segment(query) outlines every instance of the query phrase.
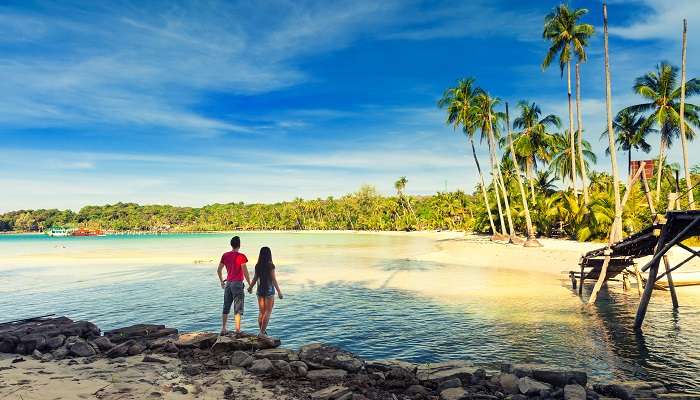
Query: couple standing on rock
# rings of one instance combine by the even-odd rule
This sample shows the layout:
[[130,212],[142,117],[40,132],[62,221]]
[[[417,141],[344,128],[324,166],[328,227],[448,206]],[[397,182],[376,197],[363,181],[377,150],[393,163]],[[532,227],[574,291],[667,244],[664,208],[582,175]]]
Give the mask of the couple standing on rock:
[[[224,303],[223,307],[221,335],[227,334],[227,323],[232,304],[234,309],[235,329],[236,333],[241,333],[241,317],[244,311],[244,278],[248,285],[248,292],[252,293],[253,287],[257,284],[257,295],[259,310],[258,322],[259,328],[259,337],[269,339],[266,330],[274,305],[275,289],[280,299],[284,298],[277,282],[270,247],[261,247],[252,282],[250,279],[247,267],[248,258],[239,251],[241,244],[239,236],[234,236],[230,242],[232,250],[222,255],[217,271],[221,286],[224,291]],[[222,272],[225,267],[227,274],[224,280]]]

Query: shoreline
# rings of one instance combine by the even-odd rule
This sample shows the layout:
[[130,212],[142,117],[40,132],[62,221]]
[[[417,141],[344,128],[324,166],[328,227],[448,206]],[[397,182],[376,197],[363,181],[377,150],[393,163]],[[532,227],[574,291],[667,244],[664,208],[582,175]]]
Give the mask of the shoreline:
[[44,399],[48,390],[55,399],[96,397],[103,399],[144,398],[199,398],[353,400],[431,399],[450,400],[474,399],[485,400],[520,400],[551,399],[582,400],[609,397],[621,398],[700,399],[700,394],[671,394],[662,383],[636,381],[590,382],[586,371],[541,365],[500,363],[497,368],[484,368],[459,360],[419,364],[394,360],[367,361],[342,349],[318,343],[308,344],[294,350],[280,347],[281,341],[263,340],[251,335],[229,335],[221,337],[213,333],[182,333],[162,325],[139,324],[102,333],[96,325],[86,321],[73,321],[65,317],[32,320],[0,327],[0,396],[27,399]]

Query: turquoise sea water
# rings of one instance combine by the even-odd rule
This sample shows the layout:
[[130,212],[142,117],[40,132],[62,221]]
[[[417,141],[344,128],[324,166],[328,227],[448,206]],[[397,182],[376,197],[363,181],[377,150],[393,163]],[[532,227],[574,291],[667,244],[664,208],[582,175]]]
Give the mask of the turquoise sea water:
[[[637,302],[636,290],[625,292],[615,286],[603,292],[601,301],[593,308],[584,307],[565,279],[549,274],[512,272],[504,265],[490,270],[416,260],[416,256],[436,250],[436,241],[421,237],[339,233],[242,233],[243,249],[253,264],[261,245],[272,247],[285,299],[277,301],[268,333],[281,337],[284,346],[294,347],[317,340],[341,346],[368,358],[395,358],[422,362],[450,359],[465,359],[475,363],[494,366],[502,361],[535,362],[586,369],[595,379],[638,378],[659,380],[681,391],[700,387],[700,295],[695,288],[679,288],[682,309],[673,313],[667,293],[654,293],[644,335],[636,335],[631,329]],[[218,330],[222,295],[215,272],[220,254],[227,249],[229,234],[201,234],[197,235],[117,236],[86,238],[50,238],[40,235],[0,235],[0,321],[51,313],[95,321],[103,330],[140,322],[162,323],[184,330]],[[253,296],[247,296],[243,330],[256,331],[257,307]]]

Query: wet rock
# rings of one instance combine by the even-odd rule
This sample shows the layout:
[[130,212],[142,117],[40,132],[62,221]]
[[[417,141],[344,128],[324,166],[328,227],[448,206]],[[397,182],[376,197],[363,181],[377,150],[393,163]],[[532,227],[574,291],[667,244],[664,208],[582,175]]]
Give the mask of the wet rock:
[[311,394],[310,397],[313,400],[338,400],[343,398],[349,394],[351,394],[351,390],[349,388],[342,386],[337,385],[331,386],[317,391]]
[[130,340],[115,346],[106,352],[105,351],[105,355],[110,358],[114,358],[123,357],[127,356],[130,348],[135,342]]
[[114,343],[120,343],[132,339],[155,339],[169,335],[173,335],[178,333],[177,329],[171,328],[166,328],[165,325],[155,324],[137,324],[131,326],[119,328],[114,330],[106,331],[104,335]]
[[253,364],[255,359],[247,353],[243,351],[235,351],[231,356],[229,360],[230,365],[235,367],[239,367],[246,368]]
[[416,371],[416,377],[422,384],[433,387],[437,386],[442,381],[458,378],[463,382],[470,382],[473,373],[478,369],[468,363],[461,361],[447,361],[449,362],[434,363],[419,365]]
[[48,339],[47,340],[46,345],[48,349],[53,350],[63,346],[64,343],[66,339],[66,336],[62,334],[59,334],[55,336]]
[[519,394],[518,382],[519,378],[513,374],[501,374],[499,377],[498,382],[503,390],[507,394]]
[[282,360],[287,362],[298,361],[300,356],[294,351],[289,349],[277,348],[273,348],[267,349],[260,350],[254,353],[253,356],[258,359],[262,358],[266,358],[270,360]]
[[259,359],[254,361],[251,365],[248,370],[253,373],[259,375],[271,373],[274,367],[271,361],[267,359]]
[[317,343],[301,347],[299,353],[299,358],[312,368],[336,368],[351,372],[356,372],[363,368],[364,362],[352,353],[335,347]]
[[135,343],[130,346],[129,347],[127,351],[127,355],[132,356],[140,354],[145,350],[145,346],[142,346],[144,345],[137,343]]
[[406,388],[412,385],[418,384],[418,380],[415,375],[410,371],[400,367],[394,367],[384,373],[384,380],[385,378],[384,386],[391,388]]
[[440,400],[460,400],[469,399],[469,394],[463,388],[459,387],[460,388],[449,388],[445,390],[440,392]]
[[530,377],[538,381],[550,384],[554,386],[563,387],[570,383],[577,383],[585,387],[588,381],[586,372],[582,371],[556,368],[540,364],[514,364],[516,365],[505,364],[502,368],[503,372],[514,374],[520,378],[525,377]]
[[91,341],[100,351],[104,352],[109,350],[115,346],[108,338],[104,336],[100,336]]
[[438,385],[437,389],[440,393],[441,392],[447,389],[453,388],[457,388],[462,386],[462,381],[458,378],[453,378],[440,382]]
[[586,400],[587,396],[586,389],[582,386],[578,384],[570,384],[565,386],[563,392],[565,400]]
[[344,370],[340,369],[320,369],[318,370],[312,370],[308,371],[306,377],[311,380],[337,380],[345,378],[347,376],[348,372]]
[[519,379],[518,384],[519,389],[522,394],[530,396],[535,395],[539,395],[541,391],[546,390],[551,390],[551,385],[546,383],[540,382],[529,377],[524,377]]
[[653,390],[664,386],[660,383],[656,382],[632,381],[616,381],[610,383],[594,385],[594,390],[597,392],[606,396],[619,398],[623,400],[632,400],[633,398],[644,397],[656,397]]
[[293,373],[297,376],[301,377],[305,377],[306,376],[308,371],[308,367],[304,362],[300,361],[293,361],[289,363],[289,364],[292,369]]
[[95,349],[91,346],[85,341],[81,339],[81,340],[75,342],[71,344],[68,348],[70,354],[79,357],[90,357],[96,355]]
[[218,336],[211,348],[212,353],[218,354],[240,350],[261,350],[273,348],[280,345],[279,339],[269,340],[252,335],[240,335],[236,337],[226,336]]

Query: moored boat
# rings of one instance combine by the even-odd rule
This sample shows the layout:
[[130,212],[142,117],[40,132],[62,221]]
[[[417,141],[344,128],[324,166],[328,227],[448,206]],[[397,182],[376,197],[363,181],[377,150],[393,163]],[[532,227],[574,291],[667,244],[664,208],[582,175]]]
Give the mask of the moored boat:
[[106,236],[105,232],[101,230],[97,229],[80,228],[75,230],[70,234],[73,236],[78,236],[82,237],[87,236]]
[[57,226],[54,226],[45,231],[45,234],[51,237],[65,237],[70,235],[70,232],[65,228]]

